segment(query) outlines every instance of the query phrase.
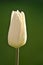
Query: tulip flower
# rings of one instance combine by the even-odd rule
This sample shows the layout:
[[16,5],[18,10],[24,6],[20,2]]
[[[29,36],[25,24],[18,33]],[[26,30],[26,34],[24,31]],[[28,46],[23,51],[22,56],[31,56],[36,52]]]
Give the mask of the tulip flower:
[[16,48],[18,48],[24,45],[25,45],[27,38],[26,23],[25,20],[25,15],[23,11],[19,12],[18,10],[16,11],[12,11],[11,17],[10,28],[9,26],[8,39],[8,44],[13,47]]
[[25,45],[27,38],[26,23],[25,16],[25,15],[23,11],[19,12],[18,10],[16,11],[12,11],[11,16],[10,24],[8,34],[8,44],[13,47],[15,48],[19,48],[24,45]]

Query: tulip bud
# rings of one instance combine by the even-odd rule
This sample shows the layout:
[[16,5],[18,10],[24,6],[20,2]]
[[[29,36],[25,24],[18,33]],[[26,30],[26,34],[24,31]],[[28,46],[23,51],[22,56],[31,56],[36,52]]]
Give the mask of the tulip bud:
[[23,11],[19,12],[18,10],[16,11],[12,11],[10,24],[8,35],[8,44],[13,47],[16,48],[18,48],[24,45],[25,45],[27,38],[26,23],[25,22],[25,15]]

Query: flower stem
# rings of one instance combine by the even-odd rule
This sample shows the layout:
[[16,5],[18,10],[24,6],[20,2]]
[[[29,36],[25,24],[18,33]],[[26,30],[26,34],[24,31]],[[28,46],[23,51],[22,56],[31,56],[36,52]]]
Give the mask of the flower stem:
[[19,48],[17,48],[16,51],[16,65],[19,65]]

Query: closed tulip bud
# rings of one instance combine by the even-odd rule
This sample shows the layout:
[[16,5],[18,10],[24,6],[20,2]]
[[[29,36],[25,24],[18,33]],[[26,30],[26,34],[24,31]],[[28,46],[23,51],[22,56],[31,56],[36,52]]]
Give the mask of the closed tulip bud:
[[25,45],[27,38],[26,23],[25,20],[25,15],[23,11],[19,12],[18,10],[16,11],[12,11],[11,15],[11,19],[9,28],[8,35],[8,44],[13,47],[16,48],[18,48],[24,45]]

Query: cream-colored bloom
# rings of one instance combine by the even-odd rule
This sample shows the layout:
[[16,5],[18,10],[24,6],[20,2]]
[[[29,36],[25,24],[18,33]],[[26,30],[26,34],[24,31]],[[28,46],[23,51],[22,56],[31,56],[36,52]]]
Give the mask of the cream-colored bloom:
[[8,44],[13,47],[18,48],[24,45],[25,45],[27,38],[26,23],[25,20],[25,15],[23,11],[19,12],[18,10],[16,11],[12,11],[11,17],[10,28],[9,26],[8,39]]

